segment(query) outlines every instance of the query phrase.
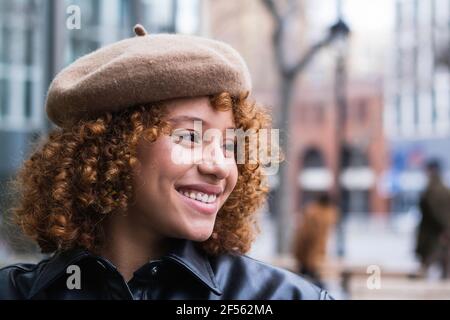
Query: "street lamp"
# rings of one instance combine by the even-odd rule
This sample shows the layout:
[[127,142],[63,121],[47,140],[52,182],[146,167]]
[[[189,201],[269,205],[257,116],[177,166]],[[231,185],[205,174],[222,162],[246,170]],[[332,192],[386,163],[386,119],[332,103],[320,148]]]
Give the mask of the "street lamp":
[[347,72],[346,61],[348,41],[351,30],[341,17],[340,8],[340,0],[338,3],[338,19],[336,23],[329,28],[330,37],[333,37],[336,47],[336,63],[334,87],[336,112],[335,134],[336,142],[336,167],[334,171],[334,175],[335,187],[334,191],[336,204],[341,214],[338,222],[336,235],[337,239],[337,253],[341,258],[345,253],[345,241],[343,229],[343,217],[345,209],[343,205],[342,196],[342,187],[340,183],[340,177],[343,159],[343,147],[345,143],[345,129],[347,114]]
[[335,39],[342,42],[346,42],[350,34],[350,29],[348,25],[339,17],[336,23],[332,25],[329,29],[329,33],[331,38]]

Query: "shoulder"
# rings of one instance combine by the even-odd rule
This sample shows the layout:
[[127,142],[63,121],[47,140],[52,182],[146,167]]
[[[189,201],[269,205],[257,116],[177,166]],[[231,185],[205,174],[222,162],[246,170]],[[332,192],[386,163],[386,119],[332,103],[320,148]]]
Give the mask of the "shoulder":
[[48,259],[45,259],[36,264],[26,263],[19,263],[0,268],[0,300],[17,299],[24,299],[26,298],[34,283],[39,276]]
[[290,300],[294,299],[317,300],[328,300],[333,299],[326,290],[324,290],[311,283],[299,275],[285,269],[280,268],[244,255],[239,255],[225,254],[213,258],[211,264],[214,272],[219,283],[224,290],[225,297],[227,294],[227,290],[231,299],[235,298],[250,299],[281,299]]

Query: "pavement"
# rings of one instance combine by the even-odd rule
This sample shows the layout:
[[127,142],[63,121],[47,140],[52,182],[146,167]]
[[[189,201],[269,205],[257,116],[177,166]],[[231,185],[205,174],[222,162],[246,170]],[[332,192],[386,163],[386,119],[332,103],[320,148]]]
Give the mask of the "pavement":
[[[417,273],[420,266],[414,254],[416,226],[419,220],[418,214],[414,211],[401,214],[393,214],[385,216],[375,215],[354,214],[344,222],[344,238],[345,256],[340,258],[337,254],[337,247],[335,234],[330,238],[329,247],[330,255],[323,272],[323,276],[328,290],[337,299],[450,299],[450,281],[444,281],[440,279],[440,270],[433,266],[424,278],[411,277]],[[253,257],[295,271],[296,261],[291,255],[278,256],[275,247],[275,226],[269,215],[263,213],[261,217],[261,233],[251,251],[249,255]]]

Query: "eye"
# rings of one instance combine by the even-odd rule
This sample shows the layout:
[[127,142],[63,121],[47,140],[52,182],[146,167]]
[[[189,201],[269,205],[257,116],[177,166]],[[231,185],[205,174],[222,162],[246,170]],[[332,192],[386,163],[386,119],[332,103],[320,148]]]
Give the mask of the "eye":
[[235,157],[236,153],[236,143],[233,141],[229,141],[223,145],[223,149],[226,157]]
[[184,131],[180,131],[174,134],[175,138],[175,142],[181,144],[186,144],[190,146],[193,146],[193,144],[199,144],[200,142],[200,137],[198,133],[194,131],[190,130],[186,130]]
[[224,150],[225,150],[229,152],[234,152],[235,148],[235,144],[232,140],[231,142],[226,142],[228,143],[224,144]]

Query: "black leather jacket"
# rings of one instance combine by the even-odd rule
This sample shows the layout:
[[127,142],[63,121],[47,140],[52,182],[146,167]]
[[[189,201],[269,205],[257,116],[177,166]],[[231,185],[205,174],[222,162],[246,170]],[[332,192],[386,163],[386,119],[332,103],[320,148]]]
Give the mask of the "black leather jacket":
[[[17,264],[0,269],[0,299],[172,299],[288,299],[332,299],[328,293],[293,273],[261,262],[244,255],[234,255],[226,254],[215,257],[207,256],[194,242],[186,240],[177,240],[169,252],[162,259],[149,262],[136,271],[132,279],[127,283],[111,262],[82,249],[76,249],[57,253],[37,264]],[[68,289],[68,280],[73,274],[68,267],[72,265],[78,266],[81,287]]]

